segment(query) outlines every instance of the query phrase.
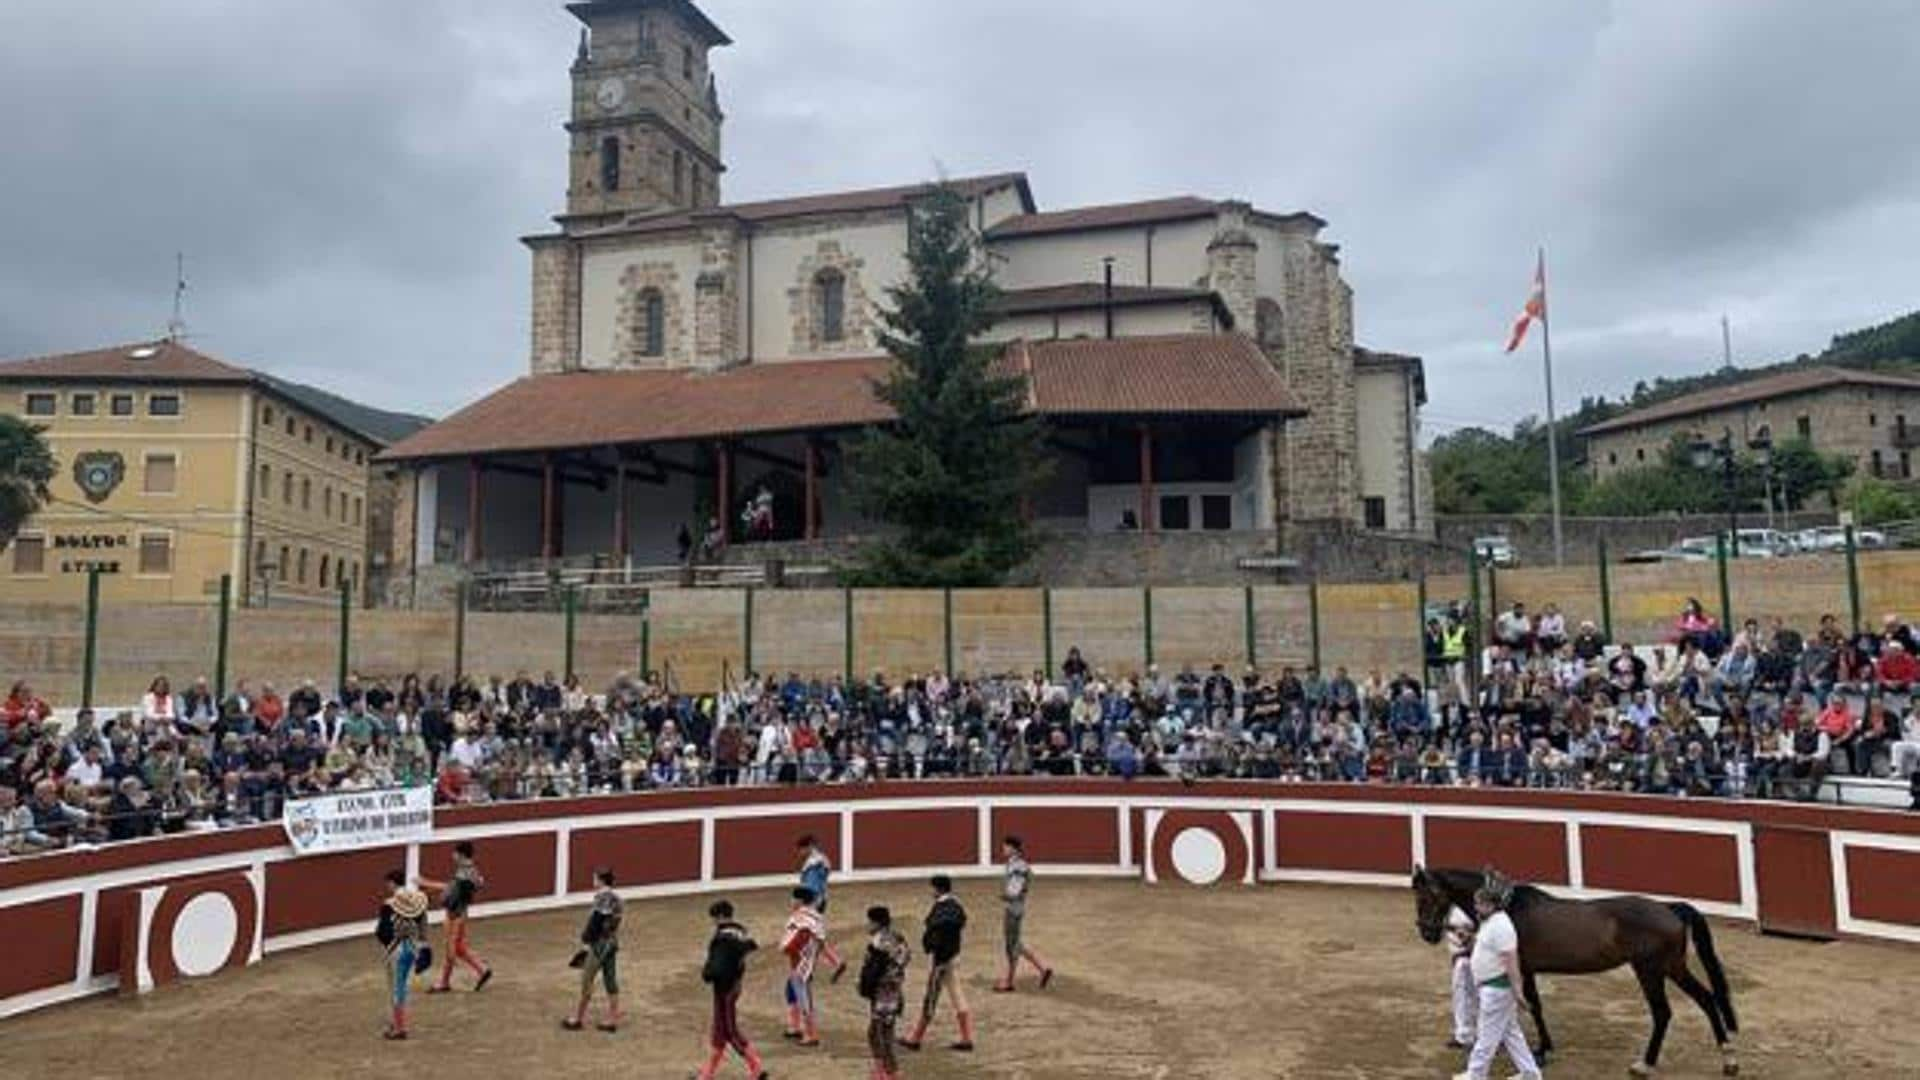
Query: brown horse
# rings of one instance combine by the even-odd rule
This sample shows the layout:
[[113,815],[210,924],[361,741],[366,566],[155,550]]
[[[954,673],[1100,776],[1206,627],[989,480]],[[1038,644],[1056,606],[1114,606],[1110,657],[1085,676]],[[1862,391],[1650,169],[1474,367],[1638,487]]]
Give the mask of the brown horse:
[[[1652,1015],[1653,1029],[1642,1060],[1628,1068],[1635,1077],[1653,1074],[1672,1013],[1665,984],[1670,979],[1706,1013],[1722,1055],[1724,1075],[1738,1075],[1738,1065],[1729,1034],[1738,1031],[1729,985],[1718,959],[1706,919],[1686,903],[1663,903],[1633,895],[1581,902],[1556,898],[1531,885],[1515,885],[1507,910],[1518,934],[1524,996],[1539,1034],[1538,1058],[1544,1063],[1553,1048],[1534,979],[1538,974],[1595,974],[1629,964],[1633,968]],[[1416,868],[1413,876],[1420,936],[1429,944],[1440,943],[1450,906],[1474,913],[1474,895],[1487,877],[1482,871]],[[1690,936],[1711,988],[1692,975],[1687,958]]]

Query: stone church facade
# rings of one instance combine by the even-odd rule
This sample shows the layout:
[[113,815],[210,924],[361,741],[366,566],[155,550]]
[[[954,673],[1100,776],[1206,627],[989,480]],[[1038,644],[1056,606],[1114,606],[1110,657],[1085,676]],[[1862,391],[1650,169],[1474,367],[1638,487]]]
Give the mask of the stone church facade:
[[[1432,534],[1427,463],[1417,444],[1425,381],[1420,359],[1355,347],[1352,292],[1322,220],[1307,212],[1269,213],[1244,200],[1183,197],[1044,211],[1022,172],[947,180],[967,201],[981,247],[1005,296],[992,340],[1031,345],[1022,355],[1041,357],[1058,414],[1085,429],[1034,512],[1044,523],[1110,530],[1139,503],[1130,527],[1279,529],[1291,523],[1333,523],[1391,533]],[[927,184],[731,204],[721,202],[723,113],[709,55],[731,40],[690,0],[583,0],[567,6],[583,25],[572,69],[568,196],[555,230],[523,239],[532,254],[531,375],[501,393],[549,400],[583,373],[707,377],[709,391],[754,380],[804,396],[883,354],[878,337],[886,289],[905,277],[908,216]],[[464,412],[387,456],[429,467],[529,450],[586,457],[591,447],[488,444]],[[1246,355],[1263,359],[1276,396],[1271,410],[1240,413],[1232,402],[1211,400],[1183,363],[1240,363]],[[1166,386],[1166,400],[1094,405],[1059,381],[1098,371],[1130,372],[1138,399]],[[763,456],[811,463],[823,426],[806,443],[761,449]],[[1114,443],[1138,430],[1140,467],[1122,466]],[[1159,486],[1154,461],[1170,459]]]

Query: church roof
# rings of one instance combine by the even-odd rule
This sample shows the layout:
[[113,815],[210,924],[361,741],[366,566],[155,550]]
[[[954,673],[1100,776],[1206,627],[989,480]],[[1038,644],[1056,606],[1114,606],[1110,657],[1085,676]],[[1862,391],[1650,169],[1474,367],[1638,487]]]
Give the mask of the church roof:
[[[479,454],[529,452],[852,428],[891,420],[894,413],[872,394],[872,384],[890,370],[889,356],[845,359],[750,363],[711,374],[687,368],[574,372],[524,377],[392,447],[382,461],[417,461]],[[1284,416],[1305,414],[1273,365],[1251,340],[1237,334],[1185,334],[1115,339],[1017,342],[1007,346],[1001,363],[1029,375],[1029,409],[1051,417]]]
[[[924,182],[916,184],[730,204],[692,211],[675,211],[629,219],[622,223],[580,235],[597,236],[671,231],[697,226],[701,221],[734,218],[752,225],[800,217],[905,209],[909,204],[930,194],[937,185]],[[1023,207],[1031,209],[1034,204],[1025,173],[1015,172],[949,180],[948,184],[969,199],[1010,187],[1018,188]]]
[[[1220,211],[1224,202],[1190,195],[1149,200],[1074,208],[1047,212],[1031,212],[1006,219],[988,229],[986,235],[989,240],[1002,240],[1061,233],[1170,223],[1215,217]],[[1255,219],[1303,222],[1322,227],[1325,222],[1310,213],[1275,215],[1255,211]]]
[[1114,284],[1110,300],[1103,282],[1083,282],[1002,291],[994,310],[1001,316],[1042,314],[1060,311],[1098,310],[1110,303],[1116,308],[1199,301],[1211,303],[1224,326],[1231,329],[1233,325],[1232,315],[1216,292],[1206,288],[1125,285]]

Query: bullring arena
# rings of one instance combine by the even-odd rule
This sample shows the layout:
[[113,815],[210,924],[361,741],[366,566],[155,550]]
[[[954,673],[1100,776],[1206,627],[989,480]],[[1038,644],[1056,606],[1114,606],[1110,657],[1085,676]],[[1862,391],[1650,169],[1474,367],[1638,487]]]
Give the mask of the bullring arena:
[[[687,1076],[700,1059],[707,1002],[698,977],[710,895],[726,894],[764,945],[777,936],[799,833],[816,834],[837,866],[831,931],[858,954],[858,913],[868,902],[890,903],[916,939],[930,871],[950,870],[973,917],[960,970],[979,1017],[979,1050],[965,1057],[946,1050],[950,1013],[902,1071],[920,1077],[1435,1077],[1458,1071],[1461,1055],[1446,1049],[1446,959],[1418,939],[1407,876],[1414,864],[1500,867],[1566,896],[1634,892],[1689,900],[1711,916],[1741,1015],[1742,1074],[1757,1077],[1920,1076],[1920,1034],[1910,1004],[1920,998],[1920,820],[1893,813],[1780,804],[1456,789],[1377,791],[1311,785],[1000,781],[895,784],[868,788],[707,790],[440,810],[427,844],[295,857],[278,826],[167,838],[0,865],[0,925],[7,927],[8,959],[0,971],[0,1032],[12,1076],[122,1076],[133,1067],[212,1078],[273,1073],[288,1080],[392,1070],[550,1076]],[[473,937],[500,975],[485,991],[418,999],[411,1043],[381,1042],[384,988],[370,929],[381,874],[397,865],[431,875],[460,839],[475,842],[490,881]],[[1543,980],[1558,1049],[1549,1076],[1620,1076],[1646,1039],[1646,1010],[1628,974]],[[743,1020],[777,1078],[863,1077],[865,1009],[848,982],[822,987],[824,1047],[805,1051],[781,1043],[778,955],[757,954],[743,1000]],[[567,966],[597,864],[614,867],[629,901],[621,954],[628,1023],[617,1035],[560,1030],[576,979]],[[997,836],[1022,833],[1037,869],[1028,938],[1061,972],[1045,992],[988,993],[998,959]],[[1678,998],[1662,1074],[1716,1076],[1721,1063],[1700,1013]],[[908,982],[914,999],[925,960],[917,957]]]

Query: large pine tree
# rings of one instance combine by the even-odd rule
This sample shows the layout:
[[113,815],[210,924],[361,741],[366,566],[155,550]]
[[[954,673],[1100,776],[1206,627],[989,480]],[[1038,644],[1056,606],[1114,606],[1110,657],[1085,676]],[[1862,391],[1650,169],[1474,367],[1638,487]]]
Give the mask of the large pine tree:
[[44,429],[11,416],[0,415],[0,548],[9,545],[25,521],[40,510],[50,496],[49,487],[56,470],[55,459],[43,434]]
[[1035,543],[1022,504],[1044,476],[1041,421],[1028,411],[1025,375],[998,369],[999,347],[975,344],[993,323],[992,306],[997,294],[969,221],[967,201],[943,184],[910,211],[908,280],[887,290],[891,308],[882,312],[884,348],[896,359],[887,377],[875,384],[874,393],[898,413],[897,423],[867,430],[849,449],[847,476],[855,503],[862,513],[897,530],[863,548],[849,576],[858,584],[920,587],[991,586],[1031,554]]

